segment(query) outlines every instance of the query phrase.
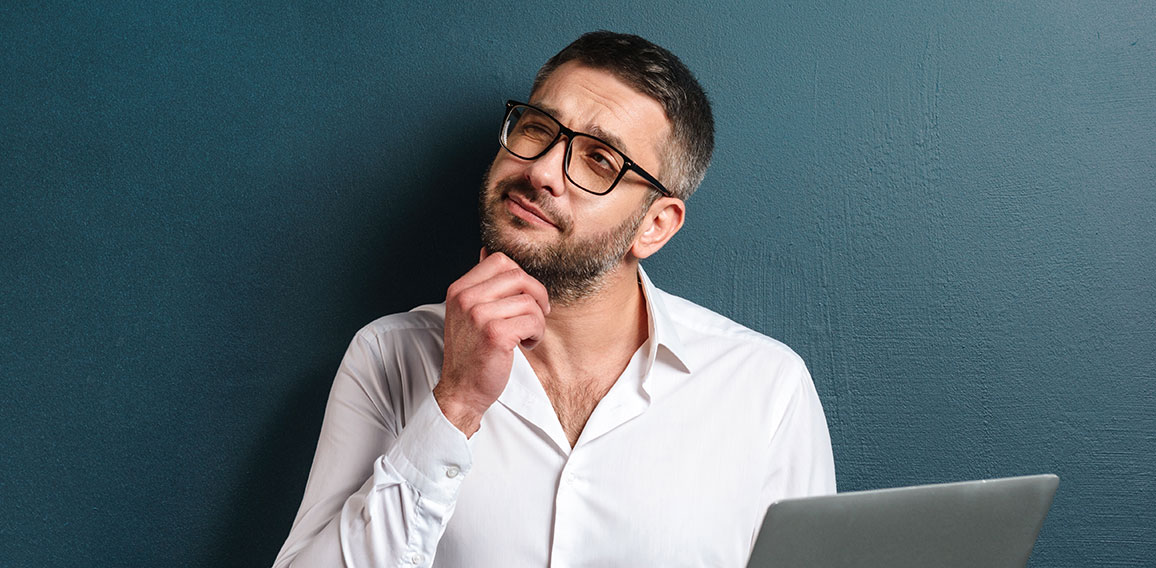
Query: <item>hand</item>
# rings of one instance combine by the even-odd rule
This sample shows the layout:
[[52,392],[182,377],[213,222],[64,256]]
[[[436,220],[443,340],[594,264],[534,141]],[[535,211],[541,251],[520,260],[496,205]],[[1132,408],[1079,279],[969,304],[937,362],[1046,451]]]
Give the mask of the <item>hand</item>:
[[504,390],[512,367],[514,349],[520,345],[531,349],[541,340],[545,332],[545,317],[550,310],[547,292],[543,286],[503,253],[489,254],[482,248],[480,263],[451,285],[447,290],[443,364],[441,378],[433,394],[447,419],[469,437],[479,428],[482,416]]

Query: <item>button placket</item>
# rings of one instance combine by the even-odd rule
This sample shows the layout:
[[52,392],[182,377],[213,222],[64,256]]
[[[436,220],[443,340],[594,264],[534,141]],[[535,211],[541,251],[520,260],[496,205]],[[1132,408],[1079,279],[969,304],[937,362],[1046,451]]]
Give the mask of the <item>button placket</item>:
[[551,547],[551,568],[564,566],[575,560],[575,554],[581,555],[583,544],[577,540],[581,534],[581,523],[576,520],[581,515],[580,511],[584,508],[583,497],[586,491],[584,478],[581,466],[585,452],[580,443],[566,461],[559,476],[559,482],[555,499],[554,541]]

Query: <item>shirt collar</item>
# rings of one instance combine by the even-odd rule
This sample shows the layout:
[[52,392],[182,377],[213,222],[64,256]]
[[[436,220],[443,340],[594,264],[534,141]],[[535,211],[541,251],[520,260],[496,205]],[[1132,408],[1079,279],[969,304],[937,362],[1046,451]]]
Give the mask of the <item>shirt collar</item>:
[[649,334],[650,338],[647,357],[651,373],[647,373],[648,377],[653,373],[655,361],[662,361],[686,373],[692,372],[688,362],[687,351],[683,345],[663,298],[664,293],[655,286],[640,265],[638,271],[647,307]]

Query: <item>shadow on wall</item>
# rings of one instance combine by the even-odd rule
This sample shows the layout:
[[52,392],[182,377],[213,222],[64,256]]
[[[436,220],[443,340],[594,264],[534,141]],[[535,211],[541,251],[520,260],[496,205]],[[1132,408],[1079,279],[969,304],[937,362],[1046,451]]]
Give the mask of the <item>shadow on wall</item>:
[[[345,290],[340,300],[363,326],[378,317],[442,299],[446,287],[476,262],[479,242],[475,195],[483,174],[497,149],[490,122],[475,114],[451,117],[430,131],[458,133],[449,145],[428,149],[423,159],[407,160],[407,171],[380,172],[349,182],[379,196],[381,225],[374,225],[369,236],[351,235],[351,244],[364,248],[356,253],[365,270],[350,271],[360,282],[339,282]],[[243,480],[232,489],[232,502],[224,512],[207,566],[270,566],[289,531],[303,494],[336,366],[319,365],[301,371],[276,409],[268,412],[264,430],[247,440],[254,449],[243,463]],[[409,180],[421,180],[416,187],[403,187]],[[336,339],[343,345],[351,336]],[[367,478],[372,464],[366,464]]]

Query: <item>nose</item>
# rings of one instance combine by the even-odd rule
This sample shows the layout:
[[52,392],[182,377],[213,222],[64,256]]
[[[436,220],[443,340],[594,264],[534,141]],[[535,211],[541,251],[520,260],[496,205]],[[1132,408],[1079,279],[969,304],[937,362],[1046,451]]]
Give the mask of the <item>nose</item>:
[[526,179],[534,188],[550,193],[556,197],[564,193],[566,181],[563,168],[569,139],[563,135],[548,149],[546,153],[530,163],[526,171]]

